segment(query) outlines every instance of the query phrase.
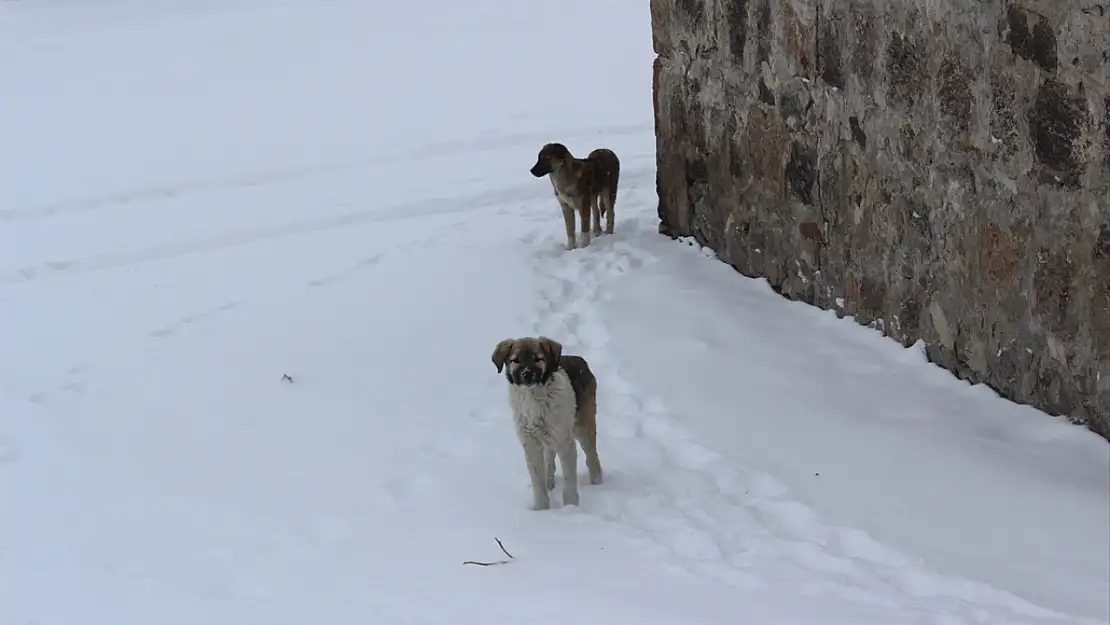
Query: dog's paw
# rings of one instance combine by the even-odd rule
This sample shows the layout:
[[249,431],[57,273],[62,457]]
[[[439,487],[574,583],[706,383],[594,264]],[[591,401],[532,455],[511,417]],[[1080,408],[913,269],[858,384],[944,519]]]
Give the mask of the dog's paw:
[[575,491],[570,492],[564,492],[563,497],[563,506],[579,506],[579,494]]
[[596,474],[591,474],[589,477],[589,483],[592,485],[599,485],[603,483],[603,476],[600,472]]
[[556,483],[555,477],[553,476],[548,478],[546,485],[548,491],[554,490]]
[[550,500],[546,501],[538,502],[533,502],[529,507],[530,510],[535,511],[539,511],[548,510],[550,507]]

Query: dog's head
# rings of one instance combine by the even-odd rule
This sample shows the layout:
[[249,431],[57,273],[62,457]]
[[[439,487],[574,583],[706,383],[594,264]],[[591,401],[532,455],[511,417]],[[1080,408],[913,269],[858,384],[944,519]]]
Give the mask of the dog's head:
[[558,368],[563,346],[555,340],[541,336],[534,338],[529,337],[503,340],[496,345],[492,355],[492,360],[499,373],[504,369],[504,373],[510,384],[528,387],[546,383]]
[[539,152],[536,163],[530,170],[531,174],[536,177],[542,177],[558,169],[564,161],[571,157],[569,150],[562,143],[548,143],[543,146]]

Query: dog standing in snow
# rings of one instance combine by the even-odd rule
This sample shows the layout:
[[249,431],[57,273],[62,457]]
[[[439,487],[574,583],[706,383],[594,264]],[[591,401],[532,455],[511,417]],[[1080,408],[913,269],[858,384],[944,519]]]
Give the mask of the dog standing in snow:
[[509,385],[509,401],[517,436],[522,446],[532,487],[534,511],[550,508],[549,492],[555,487],[555,457],[558,456],[564,479],[563,505],[579,504],[576,439],[585,454],[590,484],[602,483],[602,469],[596,447],[596,379],[584,358],[562,354],[562,344],[543,336],[501,340],[493,350],[492,359],[499,374],[503,369]]
[[601,236],[601,213],[606,217],[606,234],[613,234],[615,217],[615,203],[617,195],[620,170],[620,161],[613,151],[605,148],[594,149],[585,159],[576,159],[562,143],[548,143],[541,148],[535,165],[530,169],[530,173],[537,178],[548,175],[563,213],[568,249],[575,249],[575,212],[579,214],[582,247],[589,246],[591,235]]

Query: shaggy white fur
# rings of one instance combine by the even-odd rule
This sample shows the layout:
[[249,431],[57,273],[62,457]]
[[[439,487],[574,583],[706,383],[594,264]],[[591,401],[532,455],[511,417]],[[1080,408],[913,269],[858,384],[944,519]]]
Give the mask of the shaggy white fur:
[[577,506],[579,502],[577,471],[577,449],[574,427],[577,407],[575,395],[569,378],[565,371],[559,369],[545,384],[528,387],[509,384],[509,400],[517,436],[522,445],[532,485],[534,510],[548,509],[550,505],[548,491],[554,488],[555,456],[557,455],[564,475],[563,504]]

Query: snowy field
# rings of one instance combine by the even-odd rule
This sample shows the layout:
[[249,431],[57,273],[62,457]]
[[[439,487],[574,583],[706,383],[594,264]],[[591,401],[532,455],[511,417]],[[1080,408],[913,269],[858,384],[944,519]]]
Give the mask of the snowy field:
[[[354,0],[23,0],[0,3],[0,434],[0,625],[508,624],[653,625],[1028,625],[1110,623],[1110,445],[1090,433],[957,380],[875,332],[774,294],[764,281],[744,279],[703,250],[656,234],[649,13],[646,0],[565,0],[558,6],[512,0],[361,2]],[[504,382],[489,359],[497,340],[541,332],[589,359],[600,380],[599,447],[607,482],[581,488],[581,505],[531,512],[528,476],[510,423]],[[549,183],[527,173],[541,144],[560,140],[580,155],[605,144],[623,158],[616,233],[568,253]],[[462,561],[505,559],[494,537],[515,557],[509,565],[480,567]]]

